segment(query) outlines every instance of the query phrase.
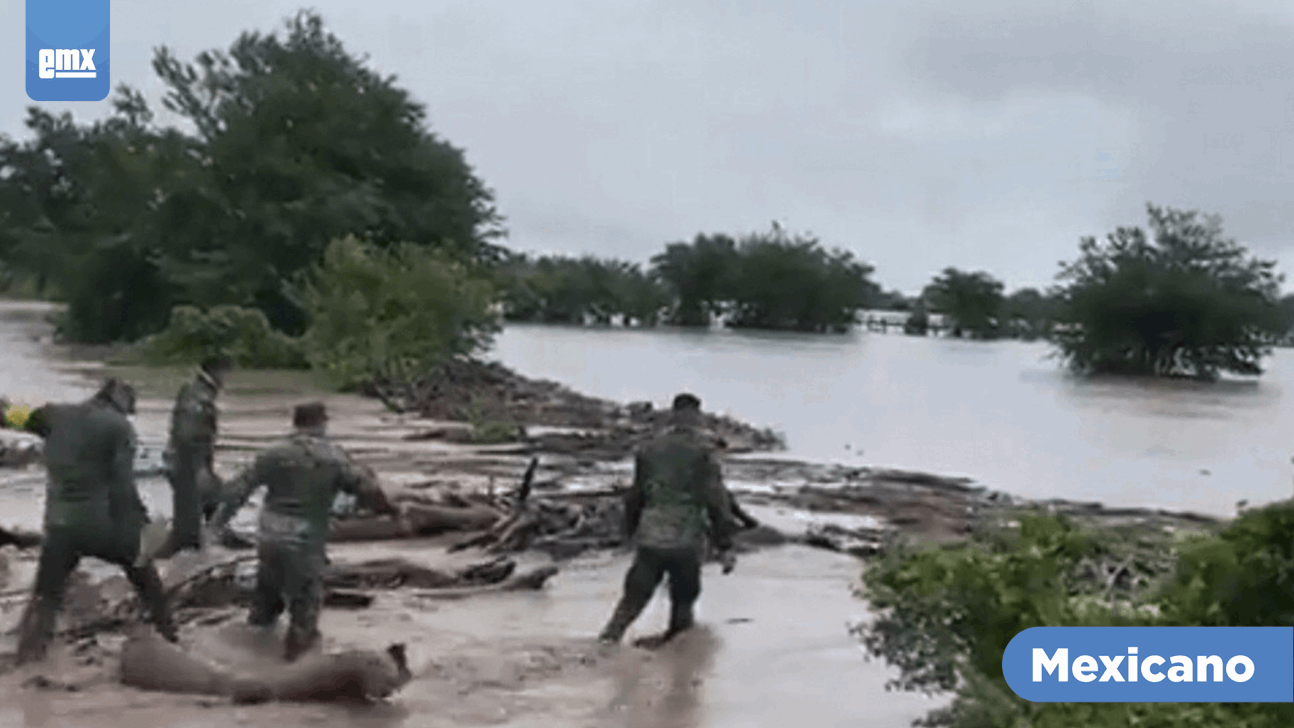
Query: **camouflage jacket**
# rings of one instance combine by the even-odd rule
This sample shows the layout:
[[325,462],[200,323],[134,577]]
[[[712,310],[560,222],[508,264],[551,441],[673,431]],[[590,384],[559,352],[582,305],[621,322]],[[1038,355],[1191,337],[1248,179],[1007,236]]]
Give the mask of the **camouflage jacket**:
[[184,385],[177,395],[172,414],[170,428],[170,436],[167,451],[172,454],[175,448],[181,444],[205,448],[210,453],[214,446],[218,428],[218,414],[215,402],[218,394],[218,389],[214,380],[205,372],[199,371],[194,380]]
[[45,524],[82,529],[140,527],[148,518],[134,480],[136,437],[134,429],[125,415],[112,408],[86,402],[78,404],[48,404],[41,408],[39,428],[45,438],[44,453],[48,476]]
[[265,540],[322,546],[326,542],[332,507],[338,492],[349,493],[362,500],[376,501],[379,509],[386,505],[385,496],[371,471],[356,463],[337,445],[325,437],[298,431],[283,442],[271,447],[259,455],[251,466],[226,485],[224,501],[211,522],[216,530],[223,529],[258,486],[266,485],[267,492],[260,520],[260,537]]
[[735,528],[728,493],[722,482],[721,468],[711,446],[700,432],[684,428],[674,428],[648,443],[635,456],[634,482],[626,496],[627,531],[640,545],[662,548],[704,548],[707,537],[719,549],[729,548]]

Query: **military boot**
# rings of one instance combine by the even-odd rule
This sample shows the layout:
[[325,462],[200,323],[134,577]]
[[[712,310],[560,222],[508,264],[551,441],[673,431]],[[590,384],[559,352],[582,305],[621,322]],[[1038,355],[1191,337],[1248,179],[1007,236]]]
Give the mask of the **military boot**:
[[694,621],[693,608],[691,603],[671,604],[671,614],[669,623],[666,634],[671,637],[689,629],[694,626]]
[[33,595],[20,622],[20,635],[15,664],[20,665],[44,659],[54,631],[57,615],[56,606],[47,599]]
[[142,567],[127,569],[127,576],[137,591],[141,603],[147,612],[149,620],[164,639],[173,643],[178,642],[178,633],[171,614],[165,587],[155,567],[150,563]]
[[612,616],[598,637],[600,642],[614,644],[620,642],[628,628],[636,619],[646,605],[627,596],[621,600]]
[[284,657],[286,661],[293,662],[318,644],[321,638],[320,632],[316,629],[307,630],[296,625],[290,625],[285,640]]

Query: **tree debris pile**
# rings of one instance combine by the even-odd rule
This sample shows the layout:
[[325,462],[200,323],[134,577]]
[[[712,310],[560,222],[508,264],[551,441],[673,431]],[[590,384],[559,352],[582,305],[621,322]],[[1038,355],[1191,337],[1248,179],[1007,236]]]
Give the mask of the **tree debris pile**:
[[559,560],[571,558],[590,549],[613,548],[623,543],[624,502],[618,493],[601,493],[577,498],[546,498],[522,501],[515,510],[484,533],[456,544],[449,550],[457,551],[477,546],[492,554],[517,553],[532,549],[540,550]]
[[[668,412],[655,410],[650,403],[636,403],[626,406],[580,394],[556,382],[526,378],[497,363],[456,357],[439,364],[432,373],[413,383],[381,382],[369,385],[364,393],[380,398],[394,412],[413,412],[430,419],[472,423],[476,428],[494,424],[582,429],[582,433],[548,433],[528,439],[537,451],[576,452],[613,459],[623,457],[656,433],[667,422]],[[755,428],[728,417],[706,414],[704,425],[733,452],[771,451],[785,449],[783,437],[769,430]],[[440,428],[413,438],[442,438],[452,441],[470,441],[472,432]]]

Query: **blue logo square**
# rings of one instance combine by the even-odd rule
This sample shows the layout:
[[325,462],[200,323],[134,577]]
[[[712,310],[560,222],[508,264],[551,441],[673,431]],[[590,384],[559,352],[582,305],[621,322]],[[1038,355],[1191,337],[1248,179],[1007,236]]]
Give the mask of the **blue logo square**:
[[110,94],[110,0],[26,0],[26,89],[30,100],[46,102],[79,101],[101,101]]

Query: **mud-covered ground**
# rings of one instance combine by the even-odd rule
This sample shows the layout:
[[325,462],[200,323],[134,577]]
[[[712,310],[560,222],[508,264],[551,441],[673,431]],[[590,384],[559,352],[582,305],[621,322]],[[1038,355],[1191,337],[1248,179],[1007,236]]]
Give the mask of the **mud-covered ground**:
[[[448,572],[495,558],[514,559],[518,570],[554,563],[560,571],[539,590],[476,594],[448,600],[411,587],[369,589],[370,607],[327,609],[323,621],[327,650],[407,642],[415,678],[389,705],[366,708],[276,705],[234,708],[214,699],[144,693],[117,686],[114,662],[122,637],[112,629],[62,642],[48,662],[0,675],[0,725],[213,724],[474,726],[479,725],[659,726],[904,725],[935,705],[918,697],[884,692],[890,670],[864,660],[849,627],[867,608],[850,593],[864,558],[897,534],[940,542],[955,540],[986,519],[1011,516],[1014,500],[962,479],[779,460],[774,435],[730,420],[709,422],[711,431],[726,444],[725,475],[731,489],[763,526],[744,534],[741,560],[731,576],[708,565],[698,614],[703,627],[659,651],[598,648],[592,639],[614,606],[629,556],[616,537],[614,509],[630,476],[629,451],[660,423],[659,411],[584,398],[552,383],[529,382],[496,367],[467,367],[402,398],[383,392],[396,414],[379,398],[323,392],[300,373],[236,372],[223,396],[217,471],[227,479],[286,429],[292,404],[322,398],[330,409],[332,433],[356,458],[375,469],[391,496],[409,503],[494,507],[503,523],[527,522],[523,539],[514,528],[479,547],[451,550],[480,530],[387,541],[333,544],[329,551],[338,566],[391,557]],[[10,396],[29,403],[84,394],[103,373],[89,351],[73,357],[38,340],[46,330],[30,305],[0,304],[0,330],[13,344],[0,359],[0,372],[44,367],[45,379],[29,375]],[[271,643],[245,629],[237,606],[186,611],[182,640],[187,647],[231,664],[273,659]],[[144,451],[155,453],[163,446],[171,399],[189,371],[113,368],[142,392],[136,424]],[[39,463],[0,472],[0,527],[35,530],[42,507],[43,477]],[[36,549],[6,548],[0,563],[0,656],[13,650],[12,628],[33,575]],[[87,561],[85,583],[74,588],[62,626],[94,623],[129,594],[111,570]],[[1049,506],[1097,524],[1163,530],[1208,527],[1210,519],[1144,511],[1108,511],[1095,505],[1058,502]],[[202,557],[181,556],[166,565],[172,584],[210,563],[247,554],[216,549]],[[167,514],[171,505],[164,480],[145,476],[140,486],[151,509]],[[663,627],[666,607],[658,596],[625,642]],[[515,492],[533,458],[539,459],[525,504],[517,503]],[[497,439],[501,424],[522,434],[518,441],[488,446],[473,441]],[[256,508],[248,507],[234,525],[250,533]]]

